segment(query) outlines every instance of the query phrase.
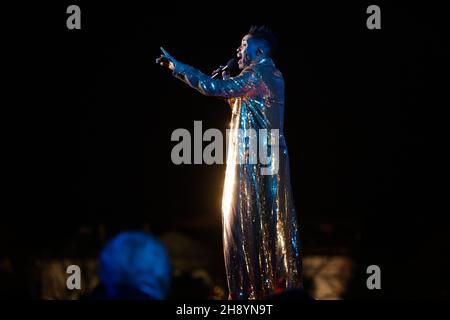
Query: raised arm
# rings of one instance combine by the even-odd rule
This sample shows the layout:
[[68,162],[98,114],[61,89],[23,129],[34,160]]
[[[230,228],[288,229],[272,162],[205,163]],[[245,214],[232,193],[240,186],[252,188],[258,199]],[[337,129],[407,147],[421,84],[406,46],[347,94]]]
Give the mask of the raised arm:
[[167,66],[173,71],[173,75],[186,83],[203,94],[209,96],[215,96],[227,98],[232,98],[244,96],[251,91],[256,89],[261,81],[260,76],[256,69],[251,67],[244,69],[239,76],[230,78],[225,80],[213,79],[200,71],[190,66],[177,61],[162,48],[163,55],[156,62]]

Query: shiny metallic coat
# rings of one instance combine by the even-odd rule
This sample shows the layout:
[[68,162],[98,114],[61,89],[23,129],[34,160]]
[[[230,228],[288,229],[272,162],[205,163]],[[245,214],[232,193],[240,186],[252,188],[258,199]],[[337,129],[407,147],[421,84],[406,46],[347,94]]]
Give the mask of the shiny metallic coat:
[[[287,288],[298,288],[302,286],[301,262],[297,220],[290,183],[290,174],[288,153],[283,132],[284,104],[284,79],[271,58],[263,58],[247,67],[237,76],[225,80],[213,79],[190,66],[177,62],[173,74],[204,95],[222,97],[227,99],[232,109],[232,113],[227,150],[227,163],[222,202],[222,215],[224,256],[229,290],[229,299],[264,299]],[[249,133],[252,129],[257,132],[259,146],[268,147],[268,164],[248,160],[253,155],[249,151]],[[259,135],[260,129],[266,129],[267,135]],[[273,151],[276,142],[279,153]],[[263,168],[267,170],[263,175]]]

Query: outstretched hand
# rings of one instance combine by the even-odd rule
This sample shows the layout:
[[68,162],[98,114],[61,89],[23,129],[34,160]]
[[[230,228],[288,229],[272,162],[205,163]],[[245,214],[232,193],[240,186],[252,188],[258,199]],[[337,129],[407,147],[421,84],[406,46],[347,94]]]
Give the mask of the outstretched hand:
[[169,68],[170,70],[174,70],[177,62],[175,58],[174,58],[162,47],[160,47],[161,51],[162,52],[160,57],[156,59],[156,63],[160,64],[161,66],[165,66]]

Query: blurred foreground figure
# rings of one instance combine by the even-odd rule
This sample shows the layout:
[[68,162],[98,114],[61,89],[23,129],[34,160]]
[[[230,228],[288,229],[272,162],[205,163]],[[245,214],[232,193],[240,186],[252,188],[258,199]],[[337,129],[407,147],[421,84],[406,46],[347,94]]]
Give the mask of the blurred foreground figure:
[[90,297],[94,299],[122,299],[126,300],[141,299],[149,299],[158,300],[168,298],[171,282],[171,266],[166,249],[163,244],[151,236],[143,232],[123,232],[118,235],[108,242],[102,251],[99,258],[99,271],[100,285]]
[[[237,51],[238,65],[242,71],[238,76],[232,77],[226,72],[222,73],[223,80],[210,77],[196,69],[178,61],[161,47],[162,55],[156,62],[173,70],[173,75],[205,95],[226,98],[232,109],[225,181],[222,202],[222,213],[224,254],[229,290],[229,299],[263,299],[274,293],[278,293],[288,288],[301,288],[301,266],[297,219],[291,190],[288,152],[283,132],[284,114],[284,79],[271,57],[276,41],[272,33],[265,27],[253,27],[242,39],[241,44]],[[259,153],[263,149],[270,149],[265,155],[270,159],[266,163],[254,161],[255,153],[251,143],[253,134],[257,134]],[[260,136],[261,132],[266,132],[265,136]]]

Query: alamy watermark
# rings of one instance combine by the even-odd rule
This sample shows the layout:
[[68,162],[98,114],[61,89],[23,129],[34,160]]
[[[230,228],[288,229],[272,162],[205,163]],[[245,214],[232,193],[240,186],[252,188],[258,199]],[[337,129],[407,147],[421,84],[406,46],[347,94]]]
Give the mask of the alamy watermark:
[[80,290],[81,288],[81,270],[79,266],[77,265],[69,265],[66,270],[66,273],[71,275],[67,277],[66,281],[66,285],[67,289],[72,290],[76,290],[74,289]]
[[371,275],[367,278],[366,285],[369,290],[373,290],[375,289],[380,290],[381,288],[381,270],[379,266],[377,265],[369,265],[366,270],[367,274]]
[[68,16],[66,21],[66,25],[69,30],[75,30],[73,29],[80,30],[81,28],[81,10],[79,6],[77,5],[71,5],[67,7],[66,12],[66,13],[71,15],[69,16]]
[[[190,130],[182,128],[175,129],[171,135],[171,141],[179,142],[172,148],[171,155],[171,159],[173,163],[177,165],[184,164],[224,164],[224,148],[225,150],[227,164],[251,165],[259,166],[261,175],[272,175],[278,173],[279,165],[279,142],[280,138],[278,129],[255,129],[251,128],[245,129],[226,129],[225,148],[224,147],[224,138],[222,133],[219,129],[211,128],[203,132],[201,121],[194,121],[194,132],[193,139]],[[204,148],[203,147],[203,142],[209,142]]]

